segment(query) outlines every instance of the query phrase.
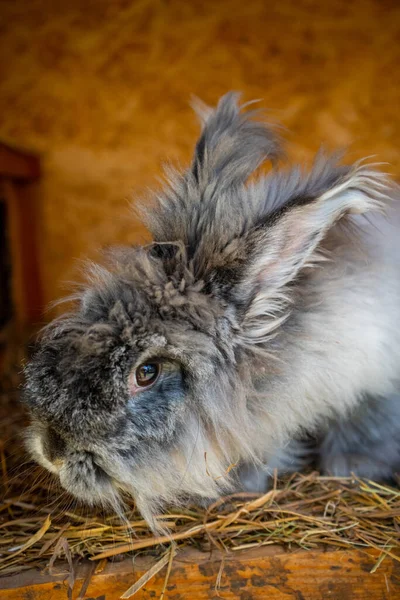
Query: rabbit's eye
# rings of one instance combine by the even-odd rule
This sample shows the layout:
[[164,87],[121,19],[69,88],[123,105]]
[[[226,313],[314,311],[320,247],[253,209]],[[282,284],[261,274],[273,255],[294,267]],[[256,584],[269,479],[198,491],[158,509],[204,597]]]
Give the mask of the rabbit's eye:
[[161,366],[157,363],[143,363],[136,369],[135,376],[136,382],[139,387],[146,387],[152,385],[158,378],[161,371]]

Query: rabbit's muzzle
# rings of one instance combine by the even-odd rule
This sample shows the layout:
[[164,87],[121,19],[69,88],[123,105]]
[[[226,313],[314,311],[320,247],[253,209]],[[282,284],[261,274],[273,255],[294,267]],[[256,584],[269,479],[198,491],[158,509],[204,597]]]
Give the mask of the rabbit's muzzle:
[[27,439],[28,449],[35,460],[49,471],[57,475],[62,486],[76,497],[90,503],[110,492],[113,485],[113,478],[100,465],[100,460],[93,451],[82,447],[73,447],[58,433],[51,427],[41,423],[37,422],[32,424]]
[[42,435],[42,445],[44,457],[49,461],[56,467],[60,467],[62,465],[67,449],[66,444],[62,437],[52,428],[48,427],[46,431]]

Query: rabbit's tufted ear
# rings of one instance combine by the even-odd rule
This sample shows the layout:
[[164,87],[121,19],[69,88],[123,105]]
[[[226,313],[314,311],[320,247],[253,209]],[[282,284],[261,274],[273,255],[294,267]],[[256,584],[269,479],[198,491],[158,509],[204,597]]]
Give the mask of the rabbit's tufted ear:
[[201,136],[196,145],[191,171],[201,189],[205,191],[210,187],[221,192],[233,185],[243,184],[266,158],[273,160],[280,156],[282,152],[279,139],[275,131],[263,123],[253,120],[259,111],[241,112],[238,102],[240,95],[232,92],[221,98],[215,110],[210,109],[197,101],[193,103],[193,107],[203,123],[203,130]]
[[[168,184],[161,194],[154,198],[153,204],[139,206],[140,213],[156,242],[170,242],[181,241],[185,245],[188,257],[192,258],[201,243],[211,236],[218,238],[219,232],[226,236],[232,227],[231,213],[236,213],[241,210],[237,192],[264,160],[277,158],[281,153],[279,138],[272,128],[254,120],[257,111],[242,111],[238,103],[239,94],[230,93],[222,97],[215,109],[210,109],[197,103],[195,109],[203,123],[203,130],[196,146],[191,166],[185,173],[179,173],[171,168],[167,169]],[[240,219],[236,219],[235,230],[240,226]]]
[[384,174],[364,166],[356,165],[343,174],[329,189],[316,197],[298,196],[275,211],[266,216],[263,225],[249,231],[246,237],[246,244],[250,251],[241,280],[231,289],[231,297],[237,305],[244,307],[242,326],[245,336],[256,343],[264,341],[286,318],[290,305],[290,286],[304,268],[311,266],[323,258],[318,251],[318,247],[330,228],[346,214],[362,214],[372,210],[381,209],[389,187]]

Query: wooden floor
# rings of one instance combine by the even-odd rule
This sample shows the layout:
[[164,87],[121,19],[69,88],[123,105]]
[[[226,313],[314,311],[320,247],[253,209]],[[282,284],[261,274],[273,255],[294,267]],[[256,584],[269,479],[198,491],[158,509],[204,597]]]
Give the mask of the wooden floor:
[[[265,547],[226,555],[222,560],[219,554],[205,554],[194,550],[184,551],[174,557],[169,577],[166,579],[166,565],[133,596],[136,600],[160,598],[163,590],[165,600],[214,600],[218,598],[230,600],[393,600],[400,598],[400,563],[386,558],[376,572],[371,573],[378,560],[379,552],[341,551],[305,551],[299,550],[288,553],[274,547]],[[137,558],[132,566],[132,560],[107,565],[104,570],[89,577],[95,567],[86,563],[78,571],[73,593],[70,597],[76,600],[83,590],[81,597],[90,600],[116,600],[156,563],[155,559]],[[17,577],[1,580],[0,599],[5,600],[67,600],[68,590],[64,575],[54,577],[26,572]],[[81,587],[91,578],[86,591]]]

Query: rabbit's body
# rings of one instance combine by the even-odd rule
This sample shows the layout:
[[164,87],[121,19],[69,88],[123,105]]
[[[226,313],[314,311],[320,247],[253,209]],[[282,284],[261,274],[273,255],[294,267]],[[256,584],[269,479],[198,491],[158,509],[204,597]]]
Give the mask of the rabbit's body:
[[[353,471],[367,477],[390,478],[400,464],[400,279],[398,207],[389,205],[387,181],[382,174],[360,165],[343,167],[321,155],[308,175],[298,170],[276,171],[250,185],[245,182],[263,159],[278,154],[278,141],[272,132],[239,112],[233,95],[223,98],[215,112],[203,112],[206,122],[191,169],[182,176],[173,175],[171,185],[146,214],[155,242],[147,247],[117,251],[110,270],[93,268],[91,286],[81,295],[78,310],[49,328],[27,373],[26,399],[35,416],[28,442],[37,461],[58,474],[64,487],[87,500],[103,499],[115,503],[120,487],[131,492],[147,519],[161,505],[194,496],[211,499],[233,488],[262,489],[271,469],[292,470],[312,462],[325,471],[346,475]],[[389,216],[375,214],[387,201]]]
[[[335,258],[327,268],[315,269],[303,283],[300,297],[290,319],[282,329],[276,341],[270,343],[283,365],[275,378],[268,375],[265,387],[268,397],[267,419],[273,421],[271,440],[282,428],[281,439],[286,440],[278,450],[274,446],[266,452],[265,469],[244,466],[243,477],[247,489],[264,490],[267,478],[276,467],[279,471],[296,471],[312,463],[323,472],[345,477],[353,472],[360,476],[374,479],[388,479],[400,466],[400,392],[399,383],[400,347],[400,221],[397,208],[391,207],[385,217],[375,215],[367,221],[359,217],[352,217],[353,222],[359,221],[354,237],[332,230],[324,245]],[[303,440],[299,432],[300,426],[307,433]],[[257,420],[263,420],[263,406]]]

